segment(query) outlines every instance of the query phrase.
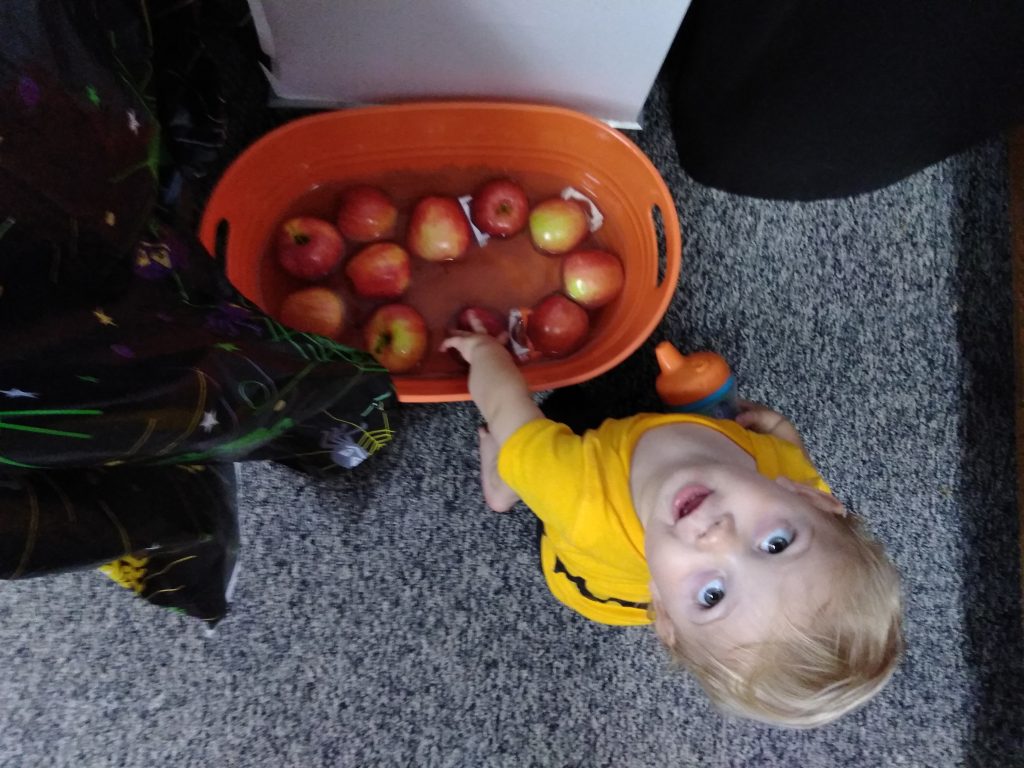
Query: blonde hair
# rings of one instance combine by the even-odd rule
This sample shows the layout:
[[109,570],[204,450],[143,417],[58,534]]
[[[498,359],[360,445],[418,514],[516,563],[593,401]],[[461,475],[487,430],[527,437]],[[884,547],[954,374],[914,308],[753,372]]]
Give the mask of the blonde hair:
[[830,579],[837,588],[831,598],[801,625],[784,619],[778,632],[765,641],[731,650],[724,658],[717,658],[712,650],[686,639],[681,632],[675,632],[674,644],[669,646],[672,657],[695,676],[714,703],[725,712],[777,725],[805,728],[826,724],[866,703],[886,684],[895,669],[903,648],[901,623],[902,609],[899,576],[879,542],[870,537],[854,517],[828,516],[850,539],[852,554],[838,558]]

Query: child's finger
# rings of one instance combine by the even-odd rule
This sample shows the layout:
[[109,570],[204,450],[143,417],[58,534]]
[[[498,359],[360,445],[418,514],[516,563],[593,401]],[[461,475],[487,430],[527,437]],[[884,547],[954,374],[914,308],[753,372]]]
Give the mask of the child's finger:
[[748,429],[752,429],[757,420],[757,416],[756,412],[751,411],[741,411],[736,415],[734,420],[741,426]]
[[468,317],[467,318],[470,328],[473,332],[481,334],[487,334],[487,330],[482,321],[472,312],[467,312]]
[[758,422],[762,418],[764,413],[771,413],[770,409],[767,408],[761,404],[753,401],[738,399],[737,404],[738,412],[734,419],[742,425],[747,427]]
[[450,347],[456,347],[465,343],[477,335],[472,332],[455,329],[449,331],[447,336],[442,342],[442,346],[447,345]]
[[737,423],[746,428],[755,431],[767,434],[771,432],[784,422],[784,418],[779,414],[769,409],[763,407],[759,409],[745,411],[738,414],[735,419]]
[[438,349],[443,352],[453,349],[457,351],[461,354],[465,339],[459,336],[449,336],[442,341]]

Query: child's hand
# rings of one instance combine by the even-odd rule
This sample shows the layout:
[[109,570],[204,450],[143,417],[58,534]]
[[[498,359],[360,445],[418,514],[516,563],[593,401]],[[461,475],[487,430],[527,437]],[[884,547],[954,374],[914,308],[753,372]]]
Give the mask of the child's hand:
[[528,385],[505,344],[507,337],[505,333],[496,338],[481,332],[452,331],[439,347],[441,351],[454,350],[469,364],[468,381],[469,392],[488,425],[489,432],[499,448],[523,424],[544,416],[532,398]]
[[737,403],[740,411],[734,420],[745,428],[757,433],[771,435],[787,441],[805,450],[803,442],[793,424],[779,413],[761,404],[741,399]]
[[507,354],[504,344],[507,334],[503,333],[501,337],[496,338],[484,332],[453,331],[451,335],[440,344],[440,351],[455,350],[470,367],[474,364],[474,358],[482,349],[497,348],[504,350]]

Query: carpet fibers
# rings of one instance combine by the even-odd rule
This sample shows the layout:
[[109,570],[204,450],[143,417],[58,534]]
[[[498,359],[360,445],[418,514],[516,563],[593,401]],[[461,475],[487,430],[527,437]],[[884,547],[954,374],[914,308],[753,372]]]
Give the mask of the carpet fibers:
[[652,766],[1024,766],[1024,639],[1021,631],[1014,453],[1011,269],[1005,146],[993,140],[883,190],[851,199],[795,204],[736,197],[696,185],[679,168],[668,131],[664,93],[657,88],[646,106],[645,129],[634,136],[673,190],[685,238],[679,291],[659,329],[631,359],[581,389],[615,416],[653,405],[654,344],[667,337],[685,349],[714,348],[732,361],[744,396],[771,404],[793,417],[827,481],[887,544],[905,579],[907,654],[891,684],[870,705],[831,726],[797,733],[717,715],[693,680],[671,668],[649,628],[609,628],[589,623],[550,598],[538,568],[532,516],[522,506],[506,516],[487,512],[477,486],[476,412],[470,404],[405,406],[395,445],[351,473],[323,483],[270,463],[241,466],[241,566],[232,613],[209,638],[194,621],[144,605],[92,571],[0,587],[0,766],[34,766]]

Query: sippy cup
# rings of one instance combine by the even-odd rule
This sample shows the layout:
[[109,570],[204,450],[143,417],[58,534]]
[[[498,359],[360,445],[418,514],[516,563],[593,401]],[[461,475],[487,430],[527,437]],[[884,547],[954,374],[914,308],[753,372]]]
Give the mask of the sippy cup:
[[684,413],[697,413],[714,418],[731,419],[738,413],[735,379],[727,362],[717,353],[706,351],[683,355],[667,340],[656,345],[655,353],[661,371],[655,383],[658,395],[669,410]]

